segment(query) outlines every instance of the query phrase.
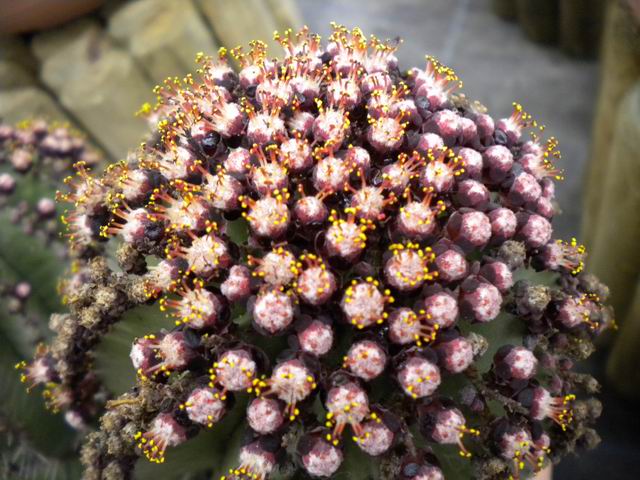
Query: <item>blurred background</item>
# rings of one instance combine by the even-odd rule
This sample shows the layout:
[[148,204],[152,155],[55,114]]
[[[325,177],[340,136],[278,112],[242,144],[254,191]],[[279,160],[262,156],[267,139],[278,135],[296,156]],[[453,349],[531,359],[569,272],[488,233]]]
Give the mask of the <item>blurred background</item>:
[[[71,124],[104,159],[121,159],[144,138],[149,126],[133,114],[146,102],[155,100],[151,88],[168,76],[181,76],[193,70],[195,52],[215,53],[220,46],[233,47],[255,38],[270,40],[274,31],[305,24],[323,36],[329,33],[331,20],[383,38],[401,37],[405,42],[399,52],[401,67],[422,66],[427,52],[455,69],[464,82],[465,95],[486,105],[494,117],[508,116],[517,100],[560,141],[565,179],[558,187],[558,200],[564,212],[553,221],[559,238],[578,237],[589,249],[588,268],[611,287],[620,331],[602,342],[601,349],[583,368],[597,375],[603,385],[601,396],[605,409],[598,428],[604,440],[598,449],[578,458],[569,458],[554,470],[555,479],[640,479],[640,424],[638,413],[640,388],[640,290],[638,286],[640,219],[640,0],[271,0],[134,0],[130,1],[68,0],[0,0],[0,120],[10,124],[34,117]],[[41,451],[53,458],[64,477],[48,471],[52,478],[77,478],[77,470],[65,466],[63,453],[51,448],[43,431],[54,435],[62,426],[41,413],[38,405],[16,391],[6,367],[0,370],[0,432],[13,440],[0,443],[0,454],[5,449],[0,472],[15,472],[13,462],[37,458]],[[16,276],[15,250],[7,228],[0,228],[0,277],[1,297],[0,328],[4,363],[29,355],[33,345],[16,337],[16,329],[9,318],[38,302],[32,299],[17,302],[16,282],[23,279],[33,286],[42,281],[43,270],[24,269]],[[23,435],[32,441],[36,457],[16,455],[15,449]],[[46,331],[47,307],[40,302],[31,317],[40,315]],[[10,217],[8,204],[0,201],[3,221]],[[279,52],[274,42],[270,43],[272,54]]]

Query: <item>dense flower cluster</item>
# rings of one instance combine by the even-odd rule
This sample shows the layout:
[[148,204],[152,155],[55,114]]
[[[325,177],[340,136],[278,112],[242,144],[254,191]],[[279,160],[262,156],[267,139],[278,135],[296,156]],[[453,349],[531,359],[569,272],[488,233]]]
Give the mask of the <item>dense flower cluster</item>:
[[29,120],[13,125],[0,121],[0,217],[2,221],[3,251],[2,257],[6,259],[0,279],[0,311],[12,315],[30,343],[37,343],[45,338],[44,330],[47,320],[38,309],[29,304],[35,285],[30,284],[31,278],[24,278],[19,275],[31,266],[15,249],[12,242],[17,238],[21,245],[32,245],[36,250],[46,249],[52,258],[66,262],[70,256],[65,242],[61,241],[54,193],[65,178],[74,172],[74,165],[89,169],[95,166],[101,158],[97,151],[88,145],[88,141],[67,125],[48,123],[43,120]]
[[[542,130],[517,103],[510,118],[496,120],[456,91],[462,86],[454,72],[429,56],[423,69],[399,70],[396,45],[336,25],[326,45],[305,29],[276,36],[284,48],[284,58],[270,59],[262,42],[253,42],[249,51],[231,50],[241,70],[235,74],[223,49],[216,59],[199,54],[197,76],[169,80],[157,90],[159,105],[150,111],[160,133],[127,161],[112,165],[99,179],[80,170],[67,197],[76,207],[66,219],[73,243],[115,242],[139,256],[124,267],[148,303],[157,302],[170,319],[167,329],[136,339],[130,352],[140,388],[113,404],[129,412],[133,403],[144,402],[144,409],[115,421],[110,411],[102,427],[132,445],[127,461],[115,457],[113,443],[94,435],[83,455],[89,472],[106,465],[123,472],[137,451],[153,462],[164,463],[166,450],[186,441],[203,428],[216,428],[238,399],[245,399],[248,434],[236,467],[223,477],[264,479],[287,463],[313,477],[330,478],[341,468],[350,440],[366,454],[387,459],[391,478],[420,480],[444,478],[433,444],[475,459],[477,478],[518,477],[521,470],[535,470],[579,445],[592,445],[596,436],[588,426],[598,415],[597,401],[582,396],[598,389],[591,379],[570,371],[574,360],[589,355],[592,338],[613,324],[606,287],[582,271],[586,252],[577,242],[553,239],[554,181],[563,175],[552,163],[559,158],[556,139],[542,140]],[[522,334],[520,345],[494,344],[481,335],[490,322],[503,322]],[[46,353],[25,369],[33,383],[55,381],[55,366]],[[536,269],[554,273],[556,285],[541,285],[521,278]],[[476,367],[479,357],[496,354],[487,372]],[[147,401],[160,392],[168,392],[161,403]]]

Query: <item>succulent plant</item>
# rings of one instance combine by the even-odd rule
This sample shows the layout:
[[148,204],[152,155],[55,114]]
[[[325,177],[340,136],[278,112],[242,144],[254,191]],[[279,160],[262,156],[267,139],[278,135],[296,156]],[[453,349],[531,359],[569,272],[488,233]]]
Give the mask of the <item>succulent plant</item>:
[[428,56],[425,68],[400,71],[395,53],[399,45],[335,25],[326,45],[307,29],[276,35],[286,54],[270,59],[263,42],[229,52],[241,67],[235,74],[224,49],[216,59],[199,54],[197,75],[167,80],[157,91],[158,105],[144,108],[159,131],[126,160],[109,166],[100,177],[80,169],[63,197],[74,204],[66,219],[72,246],[85,263],[66,283],[69,313],[55,317],[56,340],[23,369],[26,380],[45,384],[48,398],[76,424],[83,424],[94,414],[104,392],[91,368],[95,348],[115,323],[144,304],[166,318],[165,328],[134,339],[129,357],[137,373],[136,387],[107,403],[100,430],[87,435],[82,452],[86,479],[131,478],[139,456],[163,464],[173,449],[207,429],[221,430],[220,451],[227,447],[232,459],[210,451],[210,471],[231,464],[221,478],[362,478],[439,479],[451,474],[483,479],[520,477],[583,446],[592,448],[599,440],[592,426],[600,411],[596,380],[571,368],[593,351],[593,338],[614,324],[606,287],[583,270],[585,251],[577,242],[553,239],[554,182],[563,176],[554,163],[560,156],[555,138],[543,139],[542,128],[517,103],[510,118],[494,120],[481,105],[458,92],[461,84],[454,71]]

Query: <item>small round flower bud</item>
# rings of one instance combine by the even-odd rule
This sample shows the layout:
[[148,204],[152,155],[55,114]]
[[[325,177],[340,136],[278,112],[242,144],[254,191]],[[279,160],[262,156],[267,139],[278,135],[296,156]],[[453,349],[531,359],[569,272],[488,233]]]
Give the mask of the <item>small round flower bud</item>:
[[17,149],[11,154],[10,161],[15,171],[21,173],[25,173],[32,167],[33,163],[33,155],[29,151],[21,149]]
[[525,212],[517,214],[518,224],[518,230],[516,236],[517,239],[524,241],[524,242],[528,248],[539,248],[545,245],[550,241],[553,231],[552,227],[548,220],[540,215],[524,213]]
[[369,455],[374,456],[382,455],[390,449],[393,444],[395,437],[394,431],[386,425],[384,421],[376,416],[374,419],[363,422],[362,429],[360,436],[356,438],[357,444],[359,448]]
[[446,145],[450,146],[455,144],[462,131],[461,117],[453,110],[440,110],[433,115],[429,121],[427,128],[441,136]]
[[501,145],[495,145],[486,149],[483,155],[484,163],[485,167],[488,171],[490,179],[494,182],[499,182],[503,180],[512,168],[514,162],[512,153],[509,149]]
[[314,356],[319,357],[329,352],[333,344],[334,334],[331,326],[319,320],[312,320],[308,325],[300,330],[297,335],[301,350]]
[[479,275],[490,282],[502,293],[504,293],[512,287],[514,282],[512,272],[508,265],[501,261],[494,261],[485,264],[480,270]]
[[335,292],[337,288],[337,280],[334,274],[326,268],[325,264],[320,258],[313,254],[305,254],[300,257],[300,261],[292,268],[296,271],[297,277],[295,287],[298,294],[303,301],[314,306],[318,306],[328,302]]
[[514,179],[507,196],[509,202],[513,205],[518,206],[537,201],[542,192],[540,185],[535,177],[525,172],[520,172]]
[[434,262],[438,273],[438,279],[444,282],[453,282],[461,280],[467,276],[469,269],[468,264],[464,255],[458,248],[452,245],[451,247],[446,249],[440,253],[441,248],[436,247],[437,256]]
[[267,398],[256,398],[250,402],[247,408],[247,421],[250,427],[259,434],[268,434],[276,432],[284,423],[284,418],[282,405],[278,400]]
[[423,133],[418,139],[416,150],[426,156],[430,151],[434,152],[438,150],[442,150],[445,146],[444,141],[440,136],[435,133]]
[[289,119],[287,122],[287,126],[289,130],[292,134],[299,134],[303,138],[307,137],[311,132],[315,119],[311,113],[304,111],[296,111]]
[[302,464],[305,471],[314,478],[329,478],[339,469],[344,459],[342,450],[319,436],[302,437],[298,448]]
[[469,278],[462,284],[461,289],[460,305],[461,313],[472,321],[483,323],[489,322],[497,317],[500,312],[502,304],[502,296],[497,288],[490,283]]
[[327,417],[328,423],[333,424],[333,431],[330,437],[334,443],[340,436],[346,426],[350,425],[356,434],[361,431],[361,424],[369,413],[369,402],[367,394],[354,380],[343,384],[332,387],[327,393],[325,403],[325,407],[328,412]]
[[400,385],[406,394],[415,399],[425,397],[433,394],[440,384],[441,380],[440,370],[434,363],[419,355],[412,355],[405,360],[397,369],[397,378]]
[[13,289],[13,295],[17,298],[23,301],[27,300],[30,297],[32,290],[31,284],[25,281],[17,283]]
[[226,412],[226,405],[220,392],[216,389],[208,387],[201,387],[193,390],[181,408],[185,410],[189,419],[195,423],[206,426],[210,428],[216,423],[220,421]]
[[235,265],[229,270],[229,274],[227,278],[220,286],[220,291],[230,303],[241,301],[249,297],[251,293],[251,275],[249,269],[241,265]]
[[390,295],[389,291],[381,292],[379,289],[379,281],[369,278],[365,281],[358,282],[354,280],[351,285],[346,288],[340,306],[348,322],[360,329],[377,324],[381,324],[387,318],[388,314],[384,311],[386,303],[392,303],[393,299]]
[[14,191],[16,186],[16,182],[12,175],[8,173],[0,173],[0,195],[10,195]]
[[435,349],[438,355],[439,363],[444,369],[450,373],[459,373],[467,369],[473,363],[474,357],[474,352],[472,343],[464,337],[460,336],[438,344]]
[[477,208],[481,209],[487,206],[490,200],[490,193],[486,186],[480,182],[472,179],[468,179],[458,183],[458,191],[456,195],[456,198],[459,204],[464,207]]
[[491,223],[492,241],[499,244],[511,238],[515,235],[517,228],[517,218],[514,212],[507,208],[497,208],[488,213],[488,216]]
[[210,371],[211,385],[220,384],[223,388],[222,400],[226,398],[225,391],[243,391],[251,388],[253,384],[253,380],[256,376],[257,366],[251,354],[247,349],[241,348],[237,349],[225,351],[214,364]]
[[273,335],[281,333],[289,327],[293,321],[294,315],[294,308],[291,296],[275,288],[267,288],[260,291],[253,306],[253,322],[258,329],[268,334]]
[[437,325],[442,329],[451,327],[456,321],[458,314],[458,303],[454,297],[449,293],[443,291],[434,293],[426,297],[423,302],[425,312],[426,312],[429,324]]
[[524,347],[519,346],[505,345],[498,350],[494,357],[494,373],[506,381],[517,380],[527,380],[533,377],[537,371],[538,360],[532,352]]
[[364,340],[353,344],[344,358],[343,367],[347,369],[360,378],[366,381],[369,381],[381,375],[385,368],[387,360],[387,355],[380,345],[374,341]]
[[481,249],[489,242],[492,232],[491,223],[488,217],[484,213],[477,211],[468,211],[464,213],[456,212],[450,217],[446,227],[449,237],[457,244],[465,250]]
[[482,178],[483,162],[482,155],[477,151],[471,148],[463,147],[458,150],[457,153],[461,159],[461,160],[464,165],[464,172],[462,176],[478,181]]
[[479,136],[483,139],[490,137],[494,134],[495,124],[493,118],[487,114],[481,113],[476,115],[475,120]]
[[56,212],[56,207],[55,203],[52,199],[44,197],[38,200],[36,207],[36,211],[38,215],[42,218],[48,219],[54,217]]
[[416,244],[409,243],[405,244],[392,244],[389,248],[392,253],[384,265],[384,271],[387,282],[389,285],[401,291],[409,291],[414,290],[422,286],[425,281],[433,279],[433,274],[429,272],[428,264],[433,262],[434,256],[429,247],[423,250]]

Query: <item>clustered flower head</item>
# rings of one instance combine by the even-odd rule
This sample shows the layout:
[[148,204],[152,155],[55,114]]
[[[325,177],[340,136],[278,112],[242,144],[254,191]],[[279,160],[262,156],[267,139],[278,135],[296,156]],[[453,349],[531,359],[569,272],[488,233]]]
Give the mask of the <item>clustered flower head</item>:
[[[543,140],[542,128],[516,103],[511,117],[494,121],[480,104],[468,101],[459,91],[462,83],[451,69],[428,56],[424,67],[400,71],[395,53],[399,45],[336,25],[326,44],[306,29],[275,36],[286,52],[281,58],[270,58],[262,41],[230,52],[241,68],[235,73],[224,48],[216,58],[198,54],[198,74],[168,81],[156,90],[159,105],[146,108],[159,131],[130,158],[110,167],[98,178],[81,169],[66,197],[76,205],[67,222],[73,243],[112,242],[142,258],[123,267],[144,294],[141,302],[157,303],[167,317],[166,329],[134,340],[130,357],[138,376],[138,389],[113,405],[124,410],[118,424],[110,411],[102,427],[131,445],[126,462],[107,449],[106,437],[94,436],[83,457],[89,471],[110,463],[123,471],[137,454],[161,464],[172,449],[206,428],[215,429],[233,407],[246,409],[247,436],[236,464],[223,479],[265,479],[287,464],[313,478],[330,478],[341,468],[349,441],[370,456],[383,458],[390,478],[421,480],[445,478],[435,450],[458,454],[460,462],[474,462],[476,478],[518,478],[523,470],[534,472],[578,446],[592,446],[598,437],[589,426],[598,415],[597,401],[586,397],[599,387],[590,377],[572,372],[573,361],[590,355],[593,338],[613,324],[605,287],[583,271],[585,251],[575,240],[553,239],[554,182],[563,175],[553,163],[560,158],[555,138]],[[56,382],[55,364],[46,353],[25,368],[33,383]],[[523,335],[515,346],[482,336],[487,324],[503,323]],[[554,285],[537,284],[534,270],[553,272]],[[479,369],[478,361],[493,354],[490,369]],[[136,401],[145,407],[128,417]],[[165,391],[162,403],[149,401]]]
[[66,244],[59,238],[60,228],[57,219],[57,207],[55,201],[55,190],[74,170],[74,165],[84,165],[86,169],[93,168],[101,159],[97,151],[90,147],[86,139],[65,124],[49,123],[41,119],[23,121],[15,125],[0,121],[0,216],[2,220],[3,256],[10,267],[7,271],[3,269],[0,281],[0,309],[12,315],[28,343],[37,343],[45,338],[45,326],[48,320],[39,309],[32,304],[33,292],[39,286],[31,284],[33,279],[19,276],[30,267],[20,268],[24,259],[20,258],[22,249],[15,249],[14,239],[18,239],[21,245],[28,245],[39,251],[48,251],[47,255],[55,262],[68,260],[69,254]]

